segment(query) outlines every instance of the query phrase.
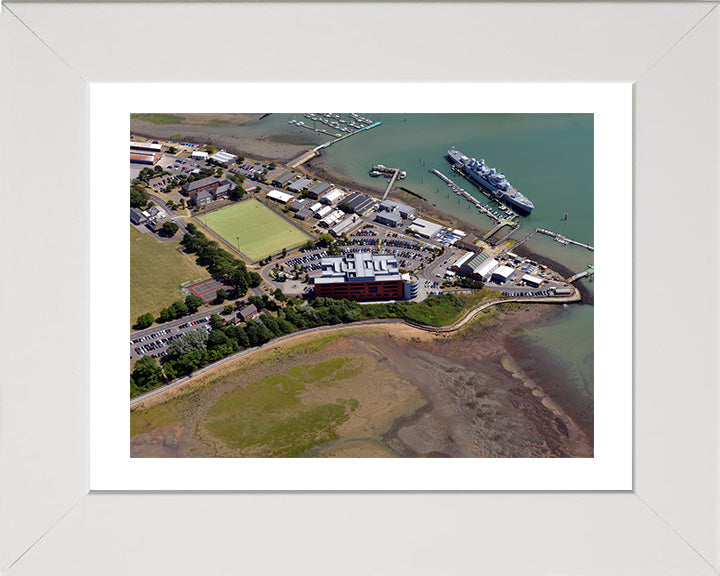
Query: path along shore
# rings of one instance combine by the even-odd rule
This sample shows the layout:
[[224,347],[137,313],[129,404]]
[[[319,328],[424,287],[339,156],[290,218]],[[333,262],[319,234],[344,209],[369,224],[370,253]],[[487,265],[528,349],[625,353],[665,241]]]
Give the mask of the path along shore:
[[581,301],[581,296],[577,288],[573,287],[573,294],[568,296],[549,298],[500,298],[480,303],[472,308],[461,318],[449,326],[436,327],[397,318],[363,321],[346,324],[315,327],[276,338],[262,345],[244,350],[213,363],[198,370],[189,376],[178,379],[166,385],[130,399],[130,406],[140,408],[148,407],[141,404],[146,401],[175,390],[182,385],[192,381],[198,376],[206,374],[229,363],[257,352],[266,350],[277,344],[290,342],[316,333],[334,331],[360,326],[364,327],[381,326],[391,324],[400,325],[430,333],[443,334],[455,332],[464,327],[483,311],[493,306],[504,304],[513,303],[567,304]]

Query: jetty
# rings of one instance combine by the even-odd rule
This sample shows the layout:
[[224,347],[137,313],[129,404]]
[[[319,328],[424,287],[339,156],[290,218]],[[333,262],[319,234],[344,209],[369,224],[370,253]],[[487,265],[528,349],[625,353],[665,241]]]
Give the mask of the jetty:
[[547,235],[555,239],[559,243],[563,245],[576,245],[585,248],[590,251],[594,251],[594,247],[568,238],[564,236],[546,229],[536,228],[518,243],[513,246],[513,250],[526,242],[537,233]]
[[378,121],[361,127],[344,135],[336,134],[331,133],[323,129],[316,129],[308,125],[301,121],[289,120],[289,123],[303,128],[307,128],[316,132],[320,132],[334,137],[334,139],[309,150],[292,160],[287,165],[288,168],[295,168],[315,157],[320,155],[321,150],[354,135],[381,125],[382,123]]
[[389,181],[385,191],[382,197],[383,202],[387,197],[391,189],[399,175],[401,171],[399,169],[395,169],[392,176]]
[[457,194],[465,198],[469,202],[477,207],[479,211],[499,223],[511,222],[512,216],[504,217],[475,198],[445,175],[436,169],[430,169],[429,172],[435,175],[445,183]]
[[594,275],[594,265],[588,265],[587,269],[584,271],[574,275],[567,279],[567,283],[572,283],[581,278]]
[[542,234],[547,235],[554,238],[558,243],[565,245],[571,244],[579,246],[584,248],[590,251],[594,251],[594,247],[568,238],[560,234],[544,229],[536,229],[536,231]]

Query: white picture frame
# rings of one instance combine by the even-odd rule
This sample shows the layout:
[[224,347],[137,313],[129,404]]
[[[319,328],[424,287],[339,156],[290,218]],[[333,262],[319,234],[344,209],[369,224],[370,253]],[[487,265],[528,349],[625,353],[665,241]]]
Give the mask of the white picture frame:
[[[283,31],[307,17],[315,27],[375,15],[379,5],[345,4],[6,4],[0,17],[3,93],[2,193],[16,215],[2,226],[0,257],[3,337],[0,526],[0,572],[11,575],[263,572],[267,574],[459,574],[478,571],[495,574],[716,574],[720,566],[720,500],[717,366],[717,278],[709,272],[717,261],[717,231],[703,218],[717,214],[718,36],[720,21],[716,2],[652,4],[390,4],[374,22],[375,40],[367,42],[361,28],[349,27],[331,52],[310,49],[316,62],[343,61],[348,69],[333,69],[333,80],[382,81],[630,81],[635,83],[635,186],[634,490],[617,493],[228,493],[88,493],[88,139],[88,83],[140,81],[270,81],[279,69],[237,68],[182,47],[183,68],[138,66],[138,44],[148,23],[155,23],[153,40],[167,47],[177,41],[177,31],[194,25],[193,46],[213,46],[218,54],[261,53],[275,63],[298,55],[287,33],[267,43],[265,26],[241,27],[238,23],[268,21]],[[699,295],[679,295],[670,282],[658,282],[657,273],[699,255],[707,266]],[[692,222],[692,246],[667,239],[668,222],[683,230],[688,226],[676,185],[679,168],[692,174]],[[446,55],[448,44],[466,54],[478,48],[475,26],[483,26],[484,65],[471,72]],[[325,67],[281,70],[292,80],[321,81],[331,75]],[[37,277],[39,269],[51,285],[17,280]],[[391,59],[388,69],[360,65]]]

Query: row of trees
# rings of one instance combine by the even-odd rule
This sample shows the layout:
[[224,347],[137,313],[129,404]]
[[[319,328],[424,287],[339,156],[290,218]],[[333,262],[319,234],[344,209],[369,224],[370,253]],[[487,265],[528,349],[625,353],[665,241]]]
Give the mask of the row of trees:
[[209,240],[194,224],[190,223],[186,227],[188,232],[184,235],[181,244],[186,252],[195,254],[197,258],[197,264],[207,269],[211,276],[232,287],[237,298],[244,296],[249,288],[259,286],[263,280],[257,272],[247,270],[245,263],[220,247],[218,242]]
[[402,318],[426,323],[434,309],[458,313],[467,302],[456,294],[432,295],[422,303],[406,302],[361,305],[354,301],[318,297],[305,307],[300,300],[289,299],[283,295],[285,302],[280,302],[266,294],[261,297],[251,296],[247,299],[261,311],[275,312],[275,316],[265,312],[256,319],[251,319],[242,324],[225,324],[219,315],[213,315],[210,320],[211,332],[202,329],[187,333],[168,347],[168,355],[163,357],[161,366],[152,358],[145,357],[137,363],[131,377],[131,393],[141,394],[149,385],[154,387],[176,378],[186,376],[207,365],[236,352],[263,344],[277,337],[297,331],[321,326],[355,322],[363,319]]
[[189,295],[183,300],[179,300],[175,302],[168,307],[161,310],[159,317],[157,319],[150,313],[143,314],[137,318],[134,329],[144,329],[150,327],[156,320],[159,322],[165,322],[179,318],[197,312],[203,302],[201,298],[195,295]]

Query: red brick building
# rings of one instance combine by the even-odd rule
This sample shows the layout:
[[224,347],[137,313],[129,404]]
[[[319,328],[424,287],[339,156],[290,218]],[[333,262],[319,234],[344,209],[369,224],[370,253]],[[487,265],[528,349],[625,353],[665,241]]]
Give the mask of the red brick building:
[[321,259],[322,276],[314,279],[315,296],[362,301],[371,300],[399,300],[404,298],[404,284],[398,268],[397,258],[391,256],[377,256],[367,253],[357,253],[342,257],[329,257]]

